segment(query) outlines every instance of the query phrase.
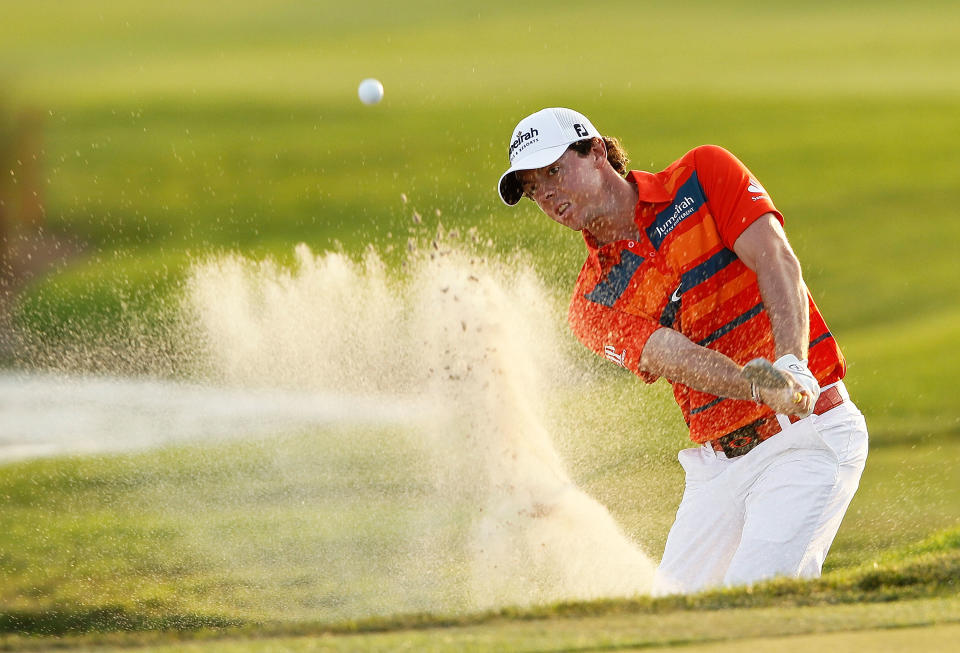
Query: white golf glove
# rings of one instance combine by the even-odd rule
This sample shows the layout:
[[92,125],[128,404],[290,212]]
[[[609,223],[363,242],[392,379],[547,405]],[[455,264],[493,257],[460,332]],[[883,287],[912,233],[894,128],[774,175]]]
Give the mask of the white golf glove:
[[818,381],[808,368],[806,360],[801,360],[792,354],[786,354],[773,363],[773,367],[781,371],[790,373],[793,377],[812,397],[811,408],[815,405],[820,393],[820,386]]

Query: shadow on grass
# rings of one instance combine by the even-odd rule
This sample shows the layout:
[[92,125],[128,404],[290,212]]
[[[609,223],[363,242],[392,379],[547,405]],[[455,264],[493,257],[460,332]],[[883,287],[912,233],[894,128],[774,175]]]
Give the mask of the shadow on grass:
[[237,627],[245,624],[243,620],[218,616],[192,615],[182,615],[176,614],[156,616],[134,613],[121,606],[105,606],[85,610],[65,608],[45,611],[8,611],[0,613],[0,633],[58,636],[123,631],[189,631]]

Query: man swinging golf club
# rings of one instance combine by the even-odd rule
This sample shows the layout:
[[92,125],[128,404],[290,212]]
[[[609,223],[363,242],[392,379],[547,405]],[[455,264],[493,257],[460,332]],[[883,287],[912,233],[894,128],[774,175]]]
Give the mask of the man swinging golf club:
[[585,346],[651,383],[661,376],[668,379],[696,447],[680,451],[679,460],[686,473],[686,487],[654,581],[653,594],[688,593],[715,586],[748,584],[775,576],[816,577],[859,482],[867,454],[867,424],[843,385],[846,362],[805,285],[798,261],[785,236],[782,216],[763,187],[740,161],[721,147],[706,145],[691,150],[659,173],[626,170],[627,156],[616,139],[603,137],[584,115],[566,108],[547,108],[524,118],[510,134],[509,168],[499,180],[499,196],[510,206],[527,196],[552,220],[583,234],[588,254],[578,277],[569,310],[570,328]]

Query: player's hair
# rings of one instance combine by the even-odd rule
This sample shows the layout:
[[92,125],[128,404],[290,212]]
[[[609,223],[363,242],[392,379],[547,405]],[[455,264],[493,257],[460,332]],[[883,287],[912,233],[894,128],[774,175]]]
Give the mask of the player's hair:
[[[625,150],[617,138],[611,137],[602,137],[606,147],[607,155],[607,159],[611,166],[621,175],[626,175],[629,158]],[[584,139],[573,143],[568,147],[581,155],[585,155],[591,150],[593,139]]]

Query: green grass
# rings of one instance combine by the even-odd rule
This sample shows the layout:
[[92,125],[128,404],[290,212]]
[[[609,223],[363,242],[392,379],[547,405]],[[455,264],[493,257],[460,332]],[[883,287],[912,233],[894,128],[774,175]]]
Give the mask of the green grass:
[[[832,605],[796,608],[731,608],[699,612],[695,617],[684,611],[645,612],[625,609],[602,615],[527,615],[518,620],[517,615],[490,615],[471,623],[439,620],[418,624],[411,620],[392,629],[386,624],[367,633],[348,626],[340,630],[307,626],[292,630],[268,628],[208,631],[197,634],[105,634],[63,638],[53,641],[10,636],[5,643],[20,650],[56,650],[73,646],[91,650],[204,651],[383,651],[407,648],[428,651],[492,651],[515,650],[522,641],[528,650],[675,650],[750,650],[800,651],[811,642],[838,643],[841,650],[912,651],[949,650],[949,637],[955,637],[957,600],[929,599],[888,604]],[[839,644],[852,641],[860,645],[852,647]]]
[[[427,482],[415,439],[386,451],[377,443],[396,433],[332,430],[261,441],[105,457],[39,460],[0,467],[0,492],[5,508],[0,515],[0,604],[4,631],[56,636],[89,631],[159,631],[258,625],[292,633],[311,622],[307,632],[342,632],[476,624],[506,618],[536,619],[615,614],[899,601],[955,596],[960,560],[960,541],[953,512],[960,499],[960,484],[943,469],[957,464],[960,447],[928,444],[880,447],[872,453],[863,489],[848,514],[824,578],[816,582],[778,581],[747,591],[733,590],[677,599],[593,602],[475,614],[465,594],[466,554],[461,547],[471,520],[456,512],[458,500],[445,499]],[[622,485],[586,480],[584,485],[609,504],[630,537],[649,551],[658,552],[678,497],[652,502],[648,490],[677,476],[655,456],[604,474],[622,479]],[[588,461],[582,459],[577,475],[589,478]],[[412,617],[424,609],[435,614]]]
[[[227,637],[239,651],[275,645],[307,650],[318,645],[379,650],[410,642],[452,651],[478,639],[492,651],[521,636],[529,648],[570,647],[572,642],[688,642],[943,622],[955,607],[960,545],[956,528],[960,488],[955,474],[960,448],[955,438],[879,445],[872,450],[867,472],[828,561],[826,577],[813,583],[779,582],[749,591],[727,591],[679,600],[603,601],[488,613],[450,612],[458,603],[458,593],[431,596],[429,587],[410,585],[408,571],[419,571],[407,524],[413,524],[442,539],[446,569],[432,568],[428,583],[463,583],[456,544],[468,522],[453,515],[423,481],[414,443],[384,449],[377,443],[397,432],[332,430],[259,441],[116,456],[41,460],[0,467],[0,576],[0,622],[10,647],[133,643],[175,647],[169,639]],[[655,554],[659,551],[679,495],[679,472],[670,462],[674,448],[668,443],[642,450],[628,442],[610,447],[611,432],[600,428],[592,433],[573,433],[562,445],[580,483],[608,506],[633,539]],[[694,635],[678,627],[715,610],[724,615],[709,620],[729,626]],[[795,623],[799,618],[806,629],[742,629],[733,623]],[[821,623],[838,603],[857,607],[841,622]],[[650,441],[661,426],[653,422],[635,436],[638,442]],[[665,614],[677,614],[655,630],[642,631]],[[354,632],[381,633],[358,640]]]
[[[427,489],[394,469],[411,462],[412,448],[399,446],[397,433],[331,432],[210,449],[200,447],[125,457],[33,462],[3,467],[3,605],[11,609],[57,611],[83,605],[84,610],[121,608],[156,620],[172,614],[229,615],[231,619],[275,618],[322,614],[334,617],[389,610],[389,600],[402,598],[382,584],[402,580],[391,573],[390,565],[416,567],[409,560],[407,524],[417,518]],[[371,441],[387,436],[397,445],[371,458],[378,447]]]
[[[572,105],[626,144],[638,169],[658,169],[701,142],[724,144],[749,164],[782,210],[809,285],[849,360],[848,386],[868,419],[873,447],[861,486],[833,548],[824,581],[692,599],[688,605],[622,602],[494,614],[387,618],[386,614],[423,612],[426,596],[376,585],[391,569],[352,563],[343,551],[386,551],[381,560],[410,562],[401,524],[424,519],[416,501],[426,490],[389,463],[361,465],[354,449],[338,450],[344,477],[312,466],[309,460],[252,442],[234,453],[221,449],[169,450],[161,454],[41,461],[0,467],[0,603],[8,632],[179,631],[189,638],[226,628],[232,650],[444,648],[617,648],[713,644],[725,639],[762,637],[956,622],[956,589],[940,572],[956,573],[956,528],[960,521],[960,417],[955,396],[960,284],[955,252],[960,226],[956,205],[960,74],[956,3],[699,2],[645,7],[632,3],[487,2],[478,7],[436,1],[407,3],[174,2],[4,2],[0,32],[0,78],[4,83],[0,168],[8,189],[24,181],[7,139],[20,109],[36,110],[42,118],[41,163],[46,232],[81,244],[81,255],[26,288],[15,308],[16,325],[30,332],[28,353],[4,353],[8,365],[59,364],[62,350],[95,349],[83,363],[99,371],[192,374],[190,354],[165,341],[178,324],[174,308],[190,265],[203,256],[229,251],[290,261],[295,243],[358,254],[370,242],[398,266],[408,238],[429,236],[439,223],[463,231],[476,225],[497,251],[525,250],[550,287],[565,295],[584,255],[579,238],[546,221],[531,205],[509,211],[492,190],[504,164],[506,135],[520,117],[545,105]],[[674,453],[684,442],[682,423],[663,384],[648,388],[579,354],[594,384],[578,390],[603,408],[587,422],[579,411],[553,406],[551,429],[579,484],[606,505],[632,538],[654,554],[661,550],[683,483]],[[368,75],[382,79],[387,93],[381,105],[363,108],[354,96],[357,82]],[[8,646],[96,646],[96,635],[64,640],[13,635]],[[318,549],[341,566],[324,578],[310,552]],[[454,512],[436,530],[455,545],[459,518]],[[135,632],[130,643],[180,646]],[[349,623],[385,634],[349,636]],[[379,615],[365,626],[343,620],[358,614]],[[843,649],[838,639],[795,641]],[[123,354],[131,339],[145,343],[134,357]],[[317,511],[317,497],[341,497]],[[873,645],[890,633],[870,631]]]

